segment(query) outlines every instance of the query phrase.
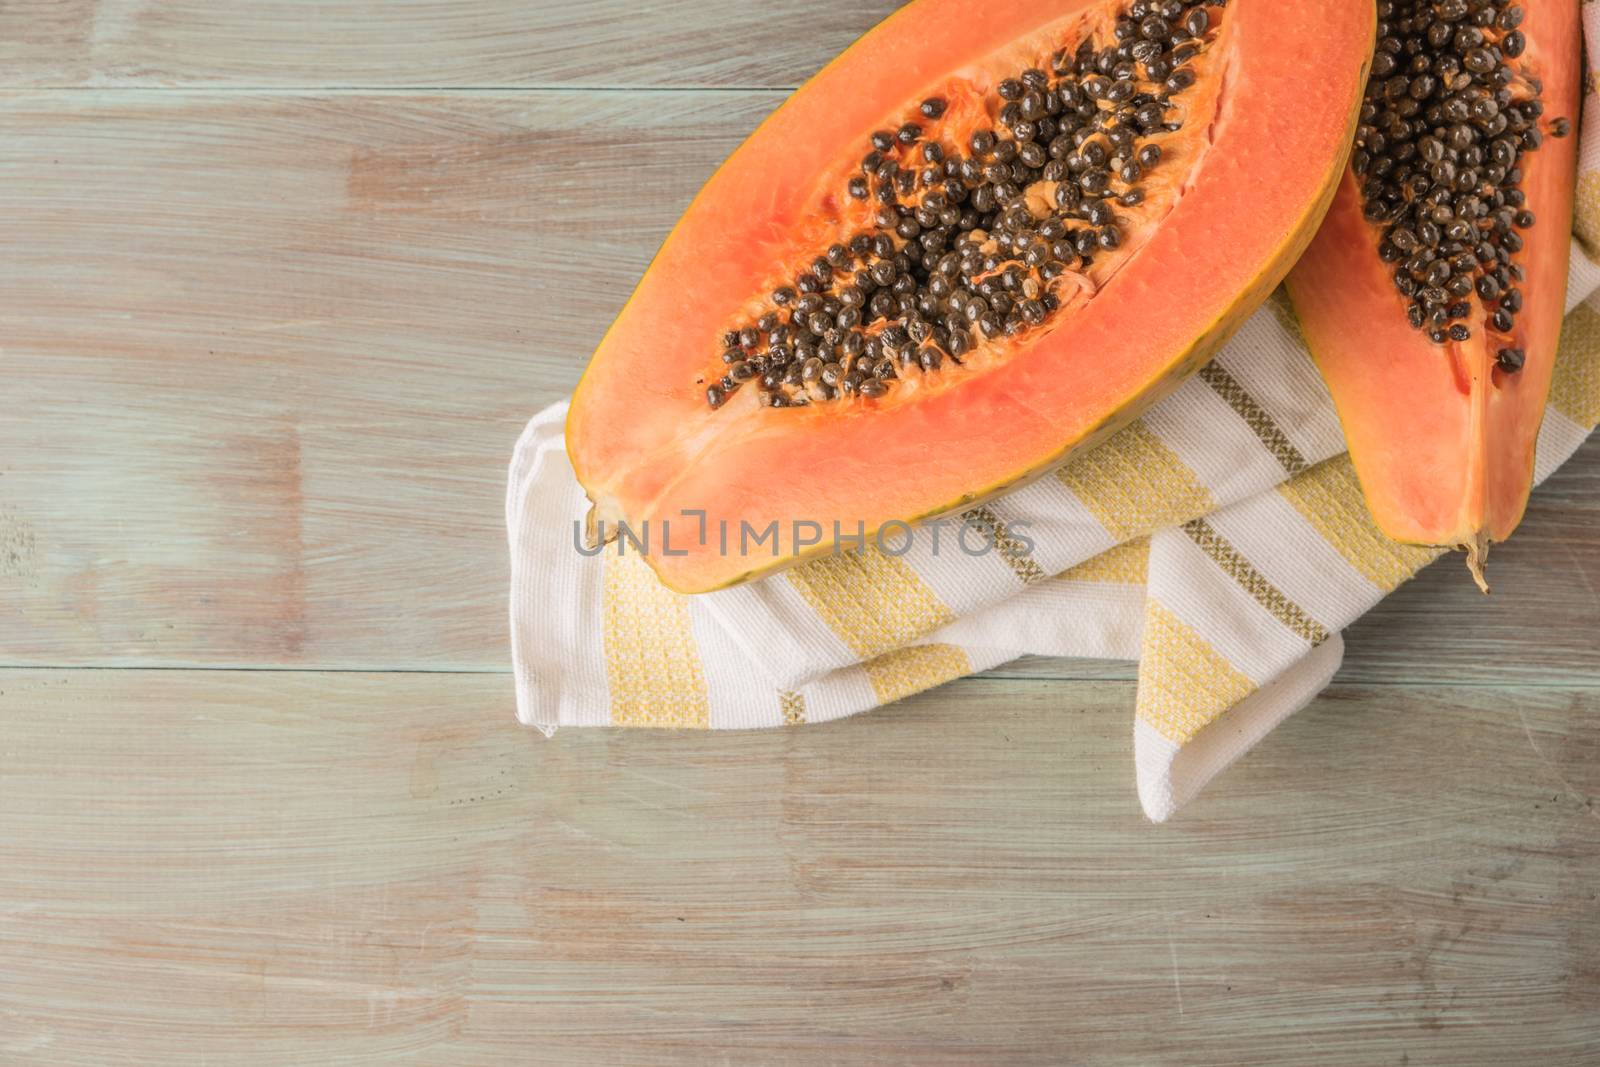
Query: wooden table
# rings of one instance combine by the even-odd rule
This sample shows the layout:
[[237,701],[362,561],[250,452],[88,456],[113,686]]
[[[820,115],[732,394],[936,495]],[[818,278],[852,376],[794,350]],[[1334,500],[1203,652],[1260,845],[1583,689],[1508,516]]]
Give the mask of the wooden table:
[[799,81],[888,10],[890,2],[450,0],[27,0],[0,5],[0,214],[7,236],[0,269],[0,1062],[5,1064],[1382,1064],[1596,1064],[1600,1050],[1600,441],[1539,492],[1523,532],[1494,559],[1495,597],[1479,598],[1457,561],[1435,567],[1355,628],[1338,682],[1167,827],[1145,824],[1131,788],[1131,673],[1127,665],[1029,660],[836,726],[735,736],[570,732],[549,741],[514,725],[506,663],[502,469],[525,417],[564,393],[665,231],[715,164]]

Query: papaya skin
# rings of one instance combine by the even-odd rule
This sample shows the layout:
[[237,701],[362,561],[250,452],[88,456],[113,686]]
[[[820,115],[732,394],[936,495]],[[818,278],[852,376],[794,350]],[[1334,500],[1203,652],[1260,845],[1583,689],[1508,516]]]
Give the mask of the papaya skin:
[[[1035,396],[1020,386],[1037,382],[1059,362],[1084,348],[1083,338],[1046,336],[1031,348],[1014,351],[992,376],[984,371],[908,415],[885,407],[860,416],[880,420],[926,418],[928,426],[957,424],[973,415],[1001,411],[994,422],[1031,435],[1008,459],[991,450],[985,477],[942,477],[943,484],[966,481],[950,494],[900,494],[907,504],[864,517],[863,527],[871,537],[891,523],[924,521],[958,513],[1054,471],[1076,451],[1107,438],[1172,391],[1208,361],[1281,280],[1306,246],[1333,197],[1352,136],[1372,46],[1375,14],[1361,4],[1324,19],[1321,5],[1306,0],[1273,7],[1256,0],[1233,0],[1226,17],[1248,18],[1254,41],[1263,40],[1265,20],[1276,19],[1275,30],[1298,18],[1325,38],[1318,60],[1331,71],[1330,85],[1318,86],[1316,121],[1305,137],[1318,145],[1314,161],[1299,158],[1282,165],[1285,191],[1270,192],[1274,213],[1234,274],[1203,297],[1203,313],[1152,324],[1159,340],[1129,363],[1108,368],[1115,382],[1101,387],[1084,378],[1091,400],[1056,408],[1048,395],[1035,407],[1018,398]],[[618,416],[616,363],[650,335],[639,322],[655,320],[654,335],[671,334],[675,325],[704,332],[698,350],[709,350],[725,314],[661,319],[662,302],[645,291],[652,274],[683,269],[688,261],[674,245],[688,241],[729,185],[739,186],[742,155],[795,127],[784,125],[786,108],[838,72],[853,73],[884,45],[884,37],[929,24],[928,13],[957,9],[957,0],[920,0],[893,15],[823,70],[762,125],[698,195],[607,334],[578,387],[566,436],[575,471],[595,504],[592,521],[673,522],[676,547],[679,509],[718,495],[692,461],[710,453],[689,451],[682,440],[656,439]],[[1242,102],[1222,124],[1223,146],[1201,160],[1198,197],[1213,201],[1250,163],[1232,160],[1230,146],[1248,140],[1258,148],[1262,137],[1245,137],[1253,116],[1266,129],[1290,118],[1288,102],[1272,102],[1281,115],[1255,107],[1283,72],[1257,76],[1257,69],[1272,63],[1239,55],[1218,92],[1239,92]],[[826,540],[794,552],[685,561],[646,555],[666,587],[685,593],[706,592],[758,578],[800,561],[838,550]],[[824,431],[848,435],[842,452],[853,456],[849,440],[872,439],[857,416],[843,416],[828,426],[829,413],[815,409],[769,413],[780,418],[729,441],[764,461],[783,454],[784,446],[811,447]],[[895,108],[926,94],[924,88],[962,67],[960,63],[911,71],[874,105],[879,112],[830,153],[854,159],[856,141]],[[827,516],[828,499],[786,501],[770,494],[751,504],[725,502],[729,520],[749,515],[789,522]],[[684,420],[705,420],[703,398],[651,388],[646,398],[683,412]],[[1116,301],[1117,284],[1149,301],[1151,267],[1142,276],[1130,267],[1128,282],[1119,275],[1094,299]],[[1038,19],[1021,0],[1007,0],[986,11],[985,17],[1020,19],[1023,38]],[[777,229],[796,206],[790,191],[772,192]],[[1133,302],[1121,318],[1144,319],[1160,305]],[[1085,0],[1060,4],[1062,18],[1102,6]],[[1181,238],[1174,232],[1160,261],[1181,270],[1182,258],[1171,251]],[[954,416],[957,395],[968,400],[966,416]],[[854,531],[854,512],[834,511]],[[1013,374],[1011,383],[977,380]],[[1212,221],[1206,234],[1221,234]],[[848,471],[869,469],[857,462]],[[1233,106],[1231,95],[1218,108]]]
[[1521,0],[1528,46],[1519,63],[1543,82],[1544,128],[1557,118],[1569,119],[1573,133],[1563,138],[1546,136],[1539,148],[1522,156],[1527,204],[1538,219],[1516,261],[1526,269],[1524,312],[1517,317],[1515,343],[1527,353],[1523,370],[1511,375],[1495,366],[1499,342],[1489,338],[1476,297],[1469,341],[1436,346],[1405,320],[1405,303],[1378,257],[1379,228],[1364,220],[1357,178],[1347,170],[1322,228],[1288,278],[1288,289],[1312,354],[1335,402],[1359,482],[1376,525],[1395,541],[1463,550],[1473,580],[1487,593],[1485,567],[1491,545],[1508,539],[1523,519],[1533,479],[1535,450],[1550,385],[1566,298],[1582,66],[1578,5],[1566,0]]

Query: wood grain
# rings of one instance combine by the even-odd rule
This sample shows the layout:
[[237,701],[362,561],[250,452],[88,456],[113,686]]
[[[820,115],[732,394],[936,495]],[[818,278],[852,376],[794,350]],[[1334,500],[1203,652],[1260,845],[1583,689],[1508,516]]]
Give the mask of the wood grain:
[[[0,205],[16,239],[0,267],[3,389],[0,400],[0,663],[505,669],[505,569],[501,508],[503,464],[526,416],[565,393],[651,253],[704,178],[780,98],[774,93],[245,94],[158,92],[9,93],[0,112],[0,135],[9,147]],[[1353,634],[1350,661],[1360,680],[1600,680],[1600,443],[1593,443],[1537,497],[1525,529],[1493,559],[1498,594],[1485,602],[1446,564],[1402,592]],[[1018,669],[1093,676],[1097,667],[1029,664]]]
[[692,87],[793,88],[897,6],[892,0],[814,0],[806,4],[756,4],[738,0],[585,0],[272,0],[9,0],[0,11],[0,85],[63,87],[209,86],[214,87]]
[[0,671],[0,843],[0,1058],[9,1064],[300,1064],[313,1047],[320,1062],[511,1063],[1017,1064],[1092,1063],[1583,1064],[1600,1055],[1600,812],[1600,690],[1339,686],[1276,733],[1169,827],[1148,828],[1136,808],[1129,769],[1131,685],[967,681],[874,715],[824,727],[734,735],[573,731],[549,741],[513,725],[505,678],[266,671]]
[[[514,726],[505,662],[502,467],[526,416],[565,393],[653,250],[706,175],[791,88],[894,6],[892,0],[775,5],[725,0],[519,0],[9,0],[0,18],[0,216],[8,223],[0,306],[0,1064],[55,1067],[216,1064],[1060,1064],[1595,1064],[1600,1053],[1600,440],[1537,494],[1526,528],[1492,560],[1498,592],[1484,602],[1450,563],[1435,566],[1353,629],[1342,679],[1163,829],[1144,823],[1132,792],[1130,665],[1032,660],[833,726],[737,735],[570,732],[548,741]],[[100,669],[148,667],[337,668],[333,671]]]
[[8,662],[504,667],[506,573],[502,511],[504,468],[524,420],[565,393],[666,230],[708,171],[777,100],[772,94],[512,95],[459,97],[125,94],[12,94],[0,115],[0,134],[11,147],[0,207],[17,239],[0,267],[6,349],[0,405],[0,542],[15,546],[0,574],[0,645]]

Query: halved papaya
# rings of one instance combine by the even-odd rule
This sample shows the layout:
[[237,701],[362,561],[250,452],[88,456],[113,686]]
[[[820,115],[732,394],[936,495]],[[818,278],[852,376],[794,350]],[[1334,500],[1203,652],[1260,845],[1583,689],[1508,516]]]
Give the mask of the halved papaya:
[[782,105],[714,175],[684,215],[594,355],[570,406],[566,441],[575,472],[594,504],[590,528],[603,541],[625,525],[668,587],[692,593],[727,586],[902,523],[959,511],[1058,466],[1070,451],[1110,433],[1198,368],[1286,273],[1323,217],[1348,152],[1377,22],[1372,4],[1295,0],[915,0],[865,36]]
[[1489,543],[1508,538],[1522,519],[1532,481],[1535,446],[1550,384],[1565,300],[1573,203],[1581,61],[1578,4],[1570,0],[1383,0],[1377,52],[1352,159],[1324,225],[1287,281],[1291,299],[1339,412],[1357,473],[1377,524],[1398,541],[1463,547],[1480,587]]

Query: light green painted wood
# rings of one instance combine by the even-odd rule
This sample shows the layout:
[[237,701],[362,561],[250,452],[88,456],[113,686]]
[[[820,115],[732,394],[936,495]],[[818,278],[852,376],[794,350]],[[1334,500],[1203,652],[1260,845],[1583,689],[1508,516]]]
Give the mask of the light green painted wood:
[[803,5],[741,0],[309,0],[21,0],[0,5],[0,86],[97,87],[213,86],[230,88],[359,86],[364,87],[794,87],[899,5],[893,0],[811,0]]
[[833,726],[738,734],[568,731],[549,741],[512,723],[503,677],[190,671],[0,671],[0,974],[0,1059],[9,1064],[405,1062],[423,1064],[1282,1064],[1587,1064],[1600,1054],[1600,813],[1600,690],[1340,686],[1280,730],[1168,827],[1146,825],[1131,791],[1129,683],[966,682]]
[[1537,494],[1525,528],[1495,556],[1496,597],[1482,601],[1450,563],[1435,566],[1352,630],[1342,681],[1161,829],[1141,820],[1132,789],[1128,666],[1032,660],[833,726],[748,735],[565,733],[548,742],[514,725],[505,663],[501,469],[525,416],[565,392],[658,241],[716,163],[793,87],[893,4],[443,0],[27,0],[0,6],[0,87],[0,197],[8,238],[0,279],[0,1064],[55,1067],[240,1063],[684,1064],[1590,1064],[1600,1061],[1600,639],[1600,442]]

